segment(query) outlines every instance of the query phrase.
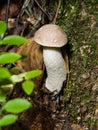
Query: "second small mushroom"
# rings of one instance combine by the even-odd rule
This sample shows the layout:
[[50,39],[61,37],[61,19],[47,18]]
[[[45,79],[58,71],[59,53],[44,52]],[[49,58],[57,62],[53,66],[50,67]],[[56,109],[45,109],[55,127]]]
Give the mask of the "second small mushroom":
[[54,94],[58,94],[61,90],[63,85],[63,83],[66,79],[67,72],[66,69],[66,65],[63,57],[61,52],[61,48],[60,47],[64,46],[67,42],[67,37],[64,31],[57,25],[52,24],[48,24],[43,26],[37,31],[36,32],[34,36],[34,41],[39,44],[43,46],[43,55],[44,63],[46,67],[47,75],[45,86],[50,92],[54,92]]

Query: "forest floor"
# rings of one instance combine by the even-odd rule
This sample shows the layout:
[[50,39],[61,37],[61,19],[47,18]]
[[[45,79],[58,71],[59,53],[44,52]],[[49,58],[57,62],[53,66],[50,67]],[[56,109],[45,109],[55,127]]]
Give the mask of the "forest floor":
[[[74,3],[70,8],[69,4],[67,7],[68,9],[66,14],[67,14],[66,18],[59,19],[58,22],[62,26],[69,37],[69,44],[68,42],[69,48],[69,52],[70,68],[69,79],[68,84],[65,90],[64,99],[66,106],[66,110],[69,115],[70,115],[70,119],[73,121],[81,124],[84,130],[86,129],[90,129],[90,130],[94,129],[98,130],[98,9],[97,2],[94,3],[90,1],[87,2],[81,2],[81,6],[80,7],[78,3]],[[97,128],[93,128],[95,124],[97,124]]]

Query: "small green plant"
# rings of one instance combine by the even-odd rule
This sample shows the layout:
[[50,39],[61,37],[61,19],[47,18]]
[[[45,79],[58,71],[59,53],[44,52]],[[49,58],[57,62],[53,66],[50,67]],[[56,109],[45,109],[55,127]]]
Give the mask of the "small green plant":
[[[30,107],[31,107],[31,103],[27,100],[22,98],[17,98],[6,101],[8,100],[6,99],[7,95],[6,90],[12,89],[17,82],[21,82],[22,80],[22,87],[24,91],[27,95],[29,95],[33,92],[34,88],[34,84],[31,80],[31,79],[36,77],[40,75],[43,72],[40,70],[35,70],[18,74],[13,74],[9,71],[11,70],[15,70],[14,68],[8,69],[2,66],[6,64],[10,65],[14,62],[15,62],[20,59],[21,59],[22,56],[19,54],[11,52],[1,52],[0,55],[0,65],[1,63],[0,72],[0,130],[2,130],[2,127],[12,124],[18,119],[18,115],[17,114],[26,110]],[[5,22],[1,21],[0,22],[0,45],[5,45],[7,44],[12,45],[16,45],[18,46],[23,44],[27,42],[27,39],[21,36],[16,35],[12,35],[4,37],[5,31],[6,33],[7,25]]]
[[87,123],[88,123],[89,129],[92,130],[94,126],[98,125],[98,122],[97,121],[93,119],[89,119]]

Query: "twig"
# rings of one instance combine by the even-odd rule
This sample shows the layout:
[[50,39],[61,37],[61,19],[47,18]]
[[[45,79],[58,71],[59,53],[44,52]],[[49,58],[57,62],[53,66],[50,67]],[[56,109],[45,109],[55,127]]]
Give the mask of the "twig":
[[61,5],[61,1],[63,0],[59,0],[58,6],[56,12],[56,13],[53,20],[53,24],[57,23],[56,22],[56,21],[59,11]]
[[51,22],[51,17],[49,15],[49,13],[48,15],[38,2],[37,0],[34,0],[43,13],[48,17]]
[[39,15],[38,19],[37,20],[33,26],[32,29],[28,35],[29,38],[31,36],[34,35],[35,30],[38,28],[39,24],[40,20],[41,22],[42,13],[42,11]]
[[6,11],[6,22],[8,23],[9,12],[10,4],[10,0],[7,0],[7,4]]

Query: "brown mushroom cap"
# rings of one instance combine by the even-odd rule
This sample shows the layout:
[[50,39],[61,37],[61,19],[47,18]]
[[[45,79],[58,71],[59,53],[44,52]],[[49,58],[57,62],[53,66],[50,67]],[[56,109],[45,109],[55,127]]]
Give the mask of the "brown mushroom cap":
[[60,47],[64,46],[67,42],[67,37],[64,31],[57,25],[52,24],[48,24],[43,26],[37,31],[36,32],[34,36],[34,41],[39,44],[43,46],[54,47]]

